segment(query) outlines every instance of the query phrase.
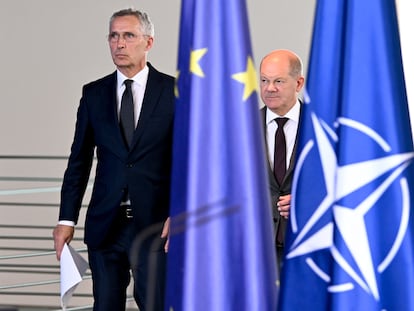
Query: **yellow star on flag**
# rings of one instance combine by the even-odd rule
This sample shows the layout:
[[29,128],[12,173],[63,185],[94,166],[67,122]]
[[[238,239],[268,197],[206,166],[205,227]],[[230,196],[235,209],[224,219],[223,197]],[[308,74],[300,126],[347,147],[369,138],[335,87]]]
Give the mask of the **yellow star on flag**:
[[200,49],[192,51],[190,57],[190,72],[191,72],[198,76],[203,77],[204,77],[204,73],[199,64],[200,59],[206,54],[207,50],[207,48],[202,48],[204,49]]
[[253,92],[258,90],[258,85],[255,68],[254,67],[253,61],[250,56],[249,56],[247,60],[247,68],[245,72],[237,73],[232,75],[232,78],[239,82],[240,82],[245,84],[243,96],[243,100],[246,100]]

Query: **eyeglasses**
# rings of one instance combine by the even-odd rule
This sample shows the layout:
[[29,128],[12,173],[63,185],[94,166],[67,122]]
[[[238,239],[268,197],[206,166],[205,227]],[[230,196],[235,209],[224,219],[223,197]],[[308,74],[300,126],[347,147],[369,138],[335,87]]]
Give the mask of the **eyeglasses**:
[[130,32],[126,32],[121,34],[116,32],[113,32],[108,35],[108,41],[111,43],[116,43],[122,38],[125,42],[130,43],[134,42],[141,36],[145,37],[148,35],[141,35],[143,34],[138,35]]

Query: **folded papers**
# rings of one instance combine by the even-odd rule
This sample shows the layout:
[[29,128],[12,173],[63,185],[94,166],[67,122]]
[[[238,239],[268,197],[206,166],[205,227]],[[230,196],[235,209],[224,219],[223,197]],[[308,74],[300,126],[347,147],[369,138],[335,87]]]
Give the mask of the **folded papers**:
[[75,290],[78,285],[82,280],[85,273],[89,266],[88,262],[77,252],[69,245],[65,244],[63,250],[61,254],[60,265],[60,279],[61,301],[62,309],[65,310]]

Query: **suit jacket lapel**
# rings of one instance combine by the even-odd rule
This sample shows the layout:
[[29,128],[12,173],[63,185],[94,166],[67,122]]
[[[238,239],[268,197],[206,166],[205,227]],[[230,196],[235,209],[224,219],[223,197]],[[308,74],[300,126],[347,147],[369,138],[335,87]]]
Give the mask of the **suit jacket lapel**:
[[116,73],[116,72],[110,75],[101,89],[101,92],[99,101],[103,103],[102,106],[102,113],[106,114],[105,119],[109,122],[105,122],[106,129],[105,131],[107,136],[108,142],[111,146],[118,146],[118,148],[113,148],[113,150],[117,150],[121,152],[119,155],[123,158],[128,151],[128,148],[125,143],[123,137],[119,123],[118,116],[116,88],[117,84]]
[[302,113],[302,109],[303,105],[301,100],[299,100],[300,104],[300,109],[298,125],[298,130],[296,136],[294,145],[291,158],[290,157],[289,167],[287,168],[286,175],[287,176],[292,173],[296,159],[296,154],[298,142],[299,133],[301,122]]
[[145,127],[158,101],[159,95],[159,90],[160,86],[159,77],[155,69],[154,70],[150,64],[148,64],[149,68],[148,80],[147,83],[140,114],[136,129],[134,133],[133,141],[131,147],[131,151],[135,147],[143,133]]
[[266,153],[266,157],[268,165],[269,170],[273,172],[272,167],[271,167],[269,158],[267,150],[267,132],[266,115],[266,106],[261,109],[262,123],[263,127],[264,139]]
[[273,168],[271,167],[268,153],[267,148],[267,135],[266,112],[266,106],[261,109],[262,122],[264,137],[265,148],[266,152],[265,151],[266,156],[268,171],[270,185],[271,189],[279,189],[279,185],[277,182],[273,172]]

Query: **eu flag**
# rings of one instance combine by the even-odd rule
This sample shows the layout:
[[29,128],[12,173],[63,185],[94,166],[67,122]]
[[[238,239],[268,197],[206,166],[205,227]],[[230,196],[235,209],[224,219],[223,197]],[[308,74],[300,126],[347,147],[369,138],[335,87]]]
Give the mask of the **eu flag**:
[[414,256],[413,215],[414,199],[413,160],[414,156],[400,48],[399,34],[394,0],[319,0],[317,3],[305,99],[304,116],[301,124],[296,168],[293,184],[293,196],[284,265],[281,278],[280,311],[310,310],[357,311],[383,310],[390,311],[414,310]]
[[257,97],[258,83],[253,61],[245,0],[182,0],[176,94],[177,100],[174,138],[170,242],[168,260],[166,310],[183,311],[239,310],[275,311],[277,295],[276,257],[272,239],[273,233],[265,157],[265,150]]

